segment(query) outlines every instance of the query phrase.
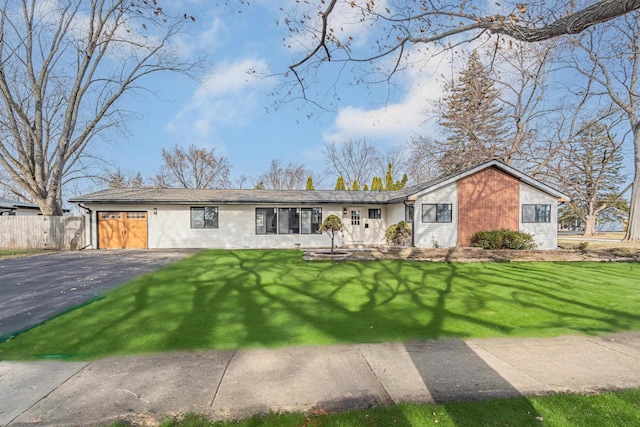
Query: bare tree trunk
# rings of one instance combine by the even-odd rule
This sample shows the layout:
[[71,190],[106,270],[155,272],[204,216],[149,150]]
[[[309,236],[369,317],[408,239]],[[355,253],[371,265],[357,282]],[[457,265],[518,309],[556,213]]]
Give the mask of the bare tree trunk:
[[592,236],[595,234],[596,220],[597,216],[596,215],[588,214],[585,218],[585,226],[584,230],[583,235],[587,237]]
[[624,240],[631,241],[640,241],[640,122],[635,124],[634,133],[634,177],[630,203],[630,208],[628,226]]

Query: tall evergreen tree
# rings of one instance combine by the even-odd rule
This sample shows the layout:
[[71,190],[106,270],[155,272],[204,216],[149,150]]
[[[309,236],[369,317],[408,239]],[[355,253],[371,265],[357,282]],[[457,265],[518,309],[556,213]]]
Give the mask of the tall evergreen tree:
[[371,187],[371,191],[383,191],[384,189],[382,182],[382,179],[379,177],[373,177]]
[[359,191],[360,189],[360,188],[359,184],[357,180],[354,180],[352,184],[351,189],[353,191]]
[[438,107],[440,114],[439,124],[443,129],[446,136],[438,162],[440,167],[444,173],[453,173],[466,169],[484,161],[494,159],[501,159],[505,154],[505,148],[506,130],[504,125],[506,118],[499,100],[499,91],[495,88],[494,83],[481,61],[478,53],[474,51],[470,55],[467,67],[461,71],[457,79],[448,83],[445,87],[445,94]]
[[392,169],[393,169],[391,162],[390,164],[389,162],[387,172],[385,178],[385,188],[383,188],[387,191],[395,190],[395,186],[393,178],[393,173]]
[[336,183],[335,190],[346,190],[346,186],[344,180],[345,179],[341,176],[339,176]]
[[309,176],[306,183],[306,190],[315,190],[315,188],[313,184],[313,181],[311,176]]

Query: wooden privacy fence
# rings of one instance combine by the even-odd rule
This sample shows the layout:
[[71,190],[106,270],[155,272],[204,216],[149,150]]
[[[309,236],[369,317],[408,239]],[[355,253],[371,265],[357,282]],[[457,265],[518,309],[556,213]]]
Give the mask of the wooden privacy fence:
[[66,250],[77,250],[85,246],[85,221],[83,216],[22,216],[0,216],[0,248],[7,249],[43,249]]

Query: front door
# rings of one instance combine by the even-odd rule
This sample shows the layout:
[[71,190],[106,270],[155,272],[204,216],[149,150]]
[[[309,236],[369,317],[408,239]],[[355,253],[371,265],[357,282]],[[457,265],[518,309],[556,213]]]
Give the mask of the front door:
[[364,229],[363,208],[357,207],[349,207],[347,211],[347,217],[344,226],[346,244],[361,244],[364,240]]

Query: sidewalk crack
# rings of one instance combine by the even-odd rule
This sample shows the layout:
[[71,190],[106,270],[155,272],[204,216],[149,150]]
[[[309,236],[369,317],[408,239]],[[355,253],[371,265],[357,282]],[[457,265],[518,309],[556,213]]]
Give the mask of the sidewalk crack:
[[395,401],[394,400],[386,389],[383,384],[380,380],[371,366],[369,362],[362,352],[360,346],[357,346],[358,351],[360,355],[365,362],[369,370],[375,379],[377,383],[386,396],[387,402],[392,403],[399,403]]
[[232,360],[235,356],[237,354],[238,350],[234,350],[233,354],[232,354],[227,363],[223,371],[215,391],[212,399],[209,406],[212,408],[221,386],[223,380],[229,367]]

